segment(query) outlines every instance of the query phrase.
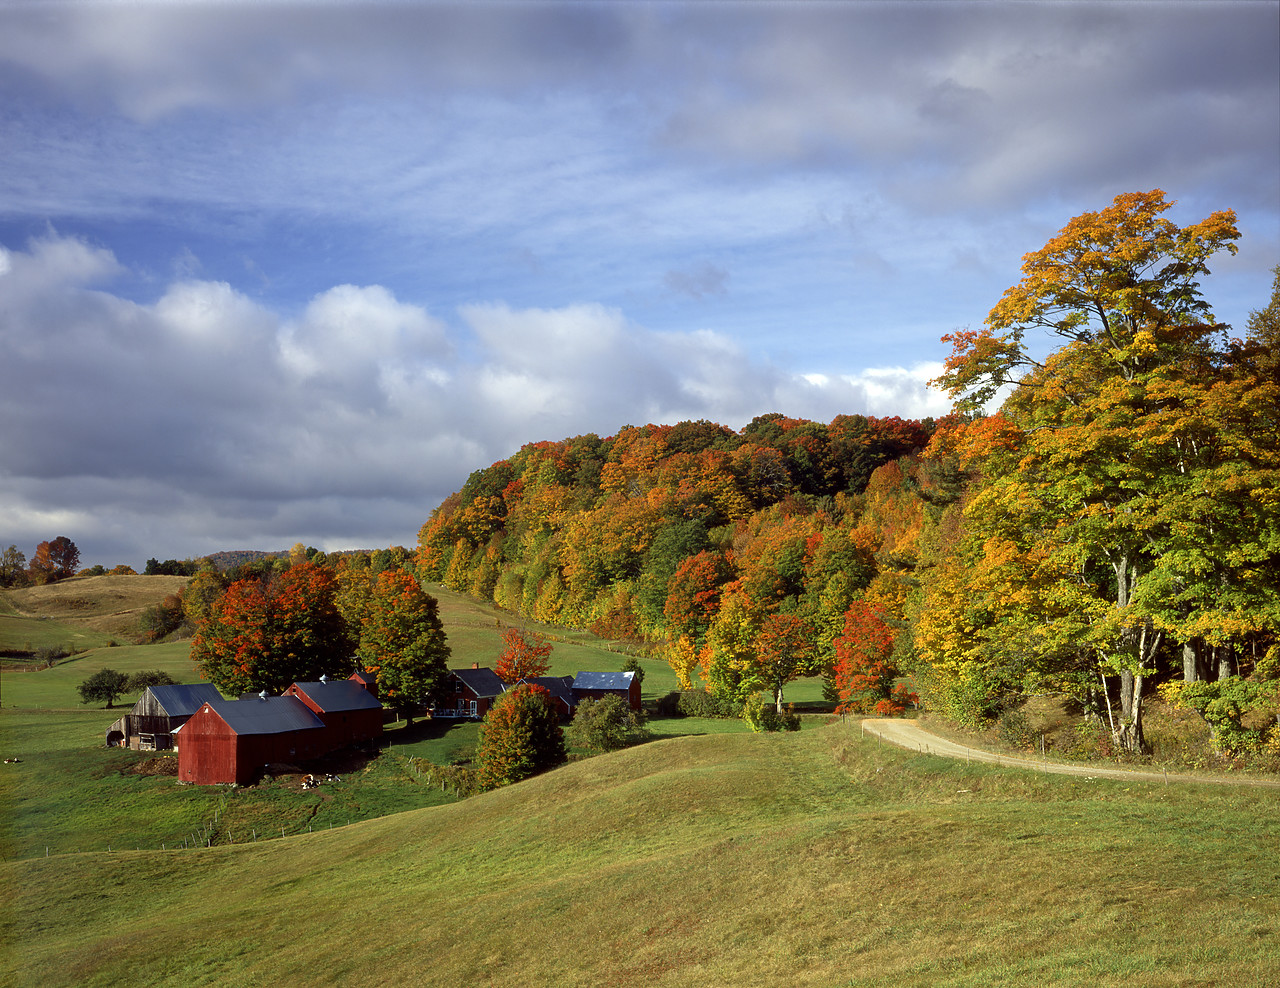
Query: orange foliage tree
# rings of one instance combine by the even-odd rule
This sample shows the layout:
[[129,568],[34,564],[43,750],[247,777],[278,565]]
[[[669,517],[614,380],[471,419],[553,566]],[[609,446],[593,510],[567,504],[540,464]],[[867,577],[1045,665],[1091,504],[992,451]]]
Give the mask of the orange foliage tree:
[[521,679],[544,675],[548,669],[549,657],[553,647],[542,634],[509,627],[503,634],[504,649],[495,667],[495,673],[508,685],[516,683]]
[[858,601],[847,611],[843,634],[836,641],[836,661],[834,677],[839,700],[837,711],[843,713],[873,713],[883,716],[896,716],[904,712],[907,704],[916,702],[918,696],[896,682],[900,673],[891,660],[896,635],[880,613],[863,601]]

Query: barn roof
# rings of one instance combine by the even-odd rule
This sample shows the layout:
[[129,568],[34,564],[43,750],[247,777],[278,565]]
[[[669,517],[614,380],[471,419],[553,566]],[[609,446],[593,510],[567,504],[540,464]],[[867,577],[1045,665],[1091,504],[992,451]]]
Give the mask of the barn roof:
[[635,675],[635,671],[617,672],[579,671],[572,684],[574,689],[597,690],[628,690]]
[[159,707],[170,717],[189,716],[196,712],[206,702],[222,699],[222,695],[212,683],[161,685],[148,687],[146,691],[151,693]]
[[539,686],[545,688],[555,697],[563,701],[568,707],[573,708],[575,704],[572,692],[572,679],[568,677],[542,676],[540,677],[527,677],[520,682]]
[[459,679],[479,698],[491,698],[501,695],[506,689],[505,684],[490,668],[473,668],[453,669],[449,671]]
[[382,709],[382,704],[360,683],[350,679],[333,681],[311,682],[295,682],[287,692],[297,691],[310,699],[321,712],[329,713],[369,709]]
[[238,700],[207,701],[209,706],[237,735],[251,735],[274,734],[324,727],[323,722],[300,700],[292,696],[284,696]]

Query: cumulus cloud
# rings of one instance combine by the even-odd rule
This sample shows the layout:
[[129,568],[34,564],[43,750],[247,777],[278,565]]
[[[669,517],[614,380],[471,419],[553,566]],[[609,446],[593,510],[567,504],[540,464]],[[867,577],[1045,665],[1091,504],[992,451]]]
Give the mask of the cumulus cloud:
[[549,309],[518,309],[497,302],[462,306],[453,324],[376,286],[339,285],[316,295],[296,317],[271,310],[226,282],[176,281],[152,302],[133,302],[89,283],[122,272],[112,254],[73,238],[52,235],[5,253],[9,268],[0,275],[0,415],[13,426],[0,434],[0,498],[9,540],[24,544],[66,532],[85,548],[128,556],[195,553],[241,544],[410,542],[432,508],[474,471],[530,442],[592,432],[608,435],[624,425],[708,418],[739,428],[757,414],[775,409],[828,421],[838,413],[925,415],[940,410],[923,370],[873,370],[850,375],[794,374],[755,360],[730,339],[714,332],[655,332],[630,322],[620,310],[588,303]]

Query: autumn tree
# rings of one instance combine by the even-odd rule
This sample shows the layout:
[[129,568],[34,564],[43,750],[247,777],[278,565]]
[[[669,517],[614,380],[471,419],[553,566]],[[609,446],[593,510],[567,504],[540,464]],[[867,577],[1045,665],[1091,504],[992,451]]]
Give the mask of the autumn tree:
[[[974,511],[996,520],[1015,510],[1025,519],[1020,544],[1046,546],[1049,563],[1068,575],[1055,589],[1068,623],[1044,616],[1058,643],[1067,641],[1067,624],[1085,623],[1084,645],[1119,683],[1120,719],[1112,726],[1116,744],[1126,750],[1143,751],[1143,692],[1167,632],[1153,610],[1153,581],[1165,581],[1160,563],[1178,523],[1159,509],[1163,498],[1176,490],[1186,512],[1190,507],[1189,477],[1213,459],[1217,424],[1205,419],[1195,385],[1216,372],[1225,336],[1201,295],[1197,278],[1208,273],[1208,260],[1221,249],[1235,253],[1235,213],[1222,211],[1182,228],[1161,216],[1173,205],[1157,190],[1118,196],[1109,208],[1076,217],[1042,248],[1023,257],[1023,277],[990,312],[983,330],[950,335],[953,351],[939,380],[963,410],[979,408],[1011,389],[1003,410],[1028,436],[1021,461],[974,500]],[[1043,358],[1034,332],[1044,332],[1062,344]]]
[[544,675],[549,667],[549,656],[554,648],[542,634],[515,628],[507,628],[502,637],[504,648],[495,667],[495,673],[508,685],[516,683],[522,679]]
[[345,678],[352,670],[355,643],[335,603],[336,580],[328,569],[306,562],[275,576],[234,581],[209,611],[192,641],[191,656],[202,676],[215,684],[226,696],[261,690],[279,694],[293,681],[315,681],[322,675]]
[[847,610],[843,632],[835,641],[836,653],[834,679],[839,700],[837,713],[873,713],[883,716],[896,716],[904,712],[908,704],[917,701],[916,695],[897,683],[900,672],[891,661],[896,635],[880,613],[863,601],[857,601]]
[[105,706],[110,710],[116,698],[127,692],[130,678],[125,674],[115,670],[103,668],[77,686],[82,703],[90,703],[105,702]]
[[46,583],[67,578],[75,574],[79,565],[80,553],[74,542],[64,536],[60,536],[53,540],[39,543],[29,568],[29,574],[34,583]]
[[786,684],[800,676],[814,675],[818,670],[816,665],[817,653],[811,626],[801,618],[786,614],[771,614],[763,621],[756,652],[759,678],[772,693],[776,712],[783,714],[783,690]]
[[578,704],[568,733],[573,743],[581,747],[599,751],[612,751],[626,746],[639,740],[645,736],[643,711],[633,711],[627,702],[615,694],[607,694],[597,699],[585,698]]
[[404,569],[386,569],[379,576],[370,596],[367,612],[362,621],[356,657],[365,670],[376,674],[380,694],[396,707],[408,713],[428,700],[448,675],[447,662],[451,653],[439,615],[437,599],[424,591],[416,579]]
[[552,696],[545,688],[528,684],[521,684],[502,694],[488,711],[480,728],[480,740],[476,754],[478,783],[482,789],[491,789],[516,782],[563,762],[566,757],[564,737]]

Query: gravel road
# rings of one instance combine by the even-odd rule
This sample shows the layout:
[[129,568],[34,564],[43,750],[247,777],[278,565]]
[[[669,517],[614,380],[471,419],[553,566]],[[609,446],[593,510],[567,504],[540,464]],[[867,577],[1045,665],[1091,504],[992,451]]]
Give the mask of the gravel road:
[[915,721],[898,719],[864,719],[861,724],[863,733],[880,737],[885,742],[904,748],[945,757],[975,761],[1054,774],[1061,774],[1092,778],[1106,778],[1147,782],[1246,785],[1280,789],[1280,781],[1228,775],[1198,775],[1102,766],[1095,764],[1073,764],[996,753],[973,748],[938,736],[922,728]]

